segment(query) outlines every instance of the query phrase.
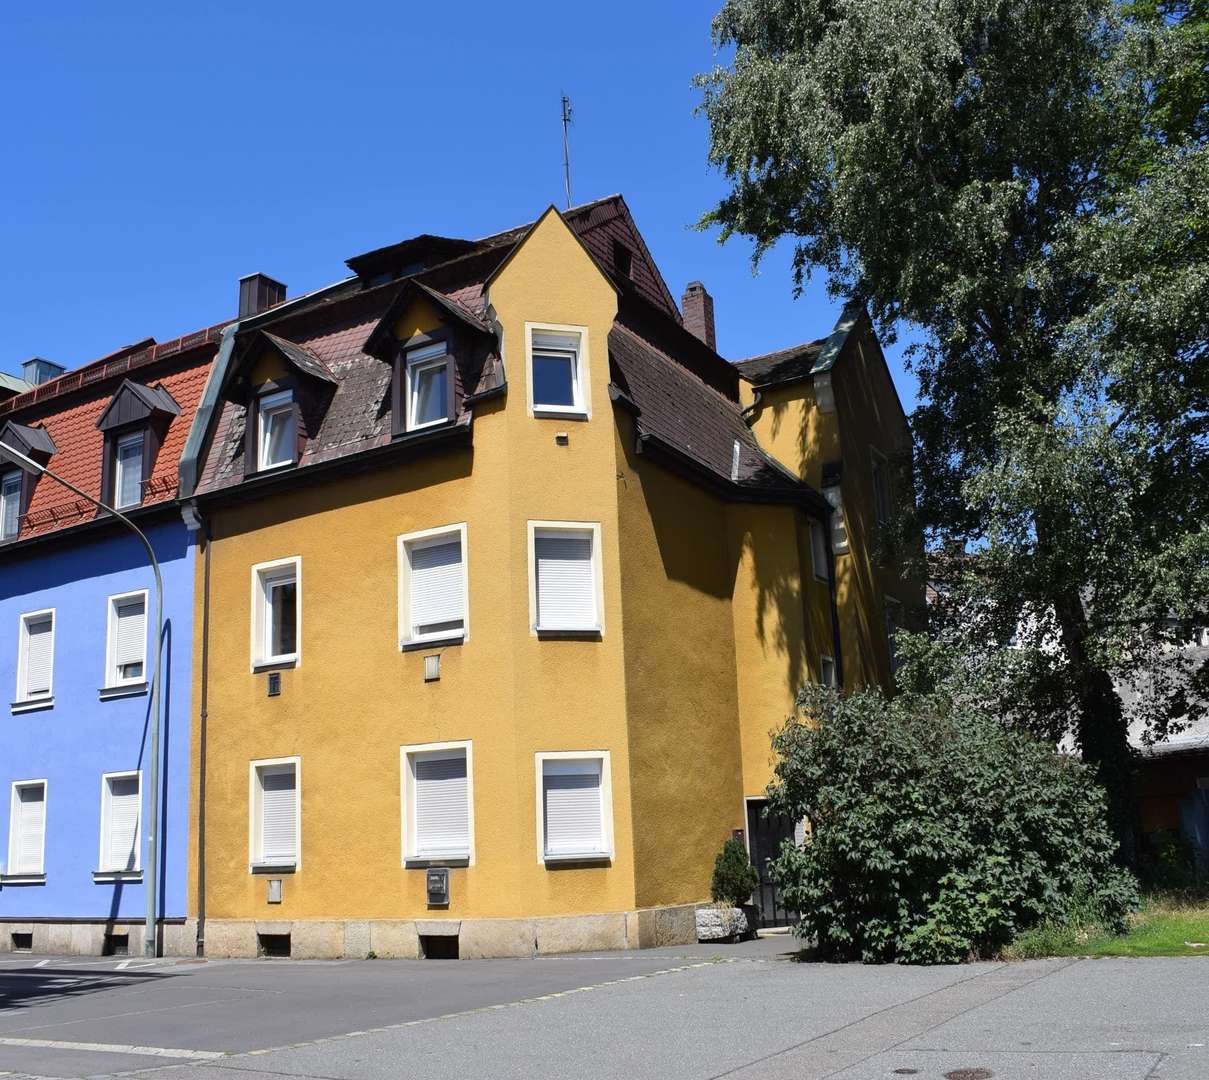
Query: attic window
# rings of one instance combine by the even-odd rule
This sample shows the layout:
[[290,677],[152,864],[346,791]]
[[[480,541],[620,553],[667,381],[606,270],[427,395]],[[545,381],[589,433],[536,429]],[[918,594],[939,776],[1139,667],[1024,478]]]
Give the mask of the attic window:
[[626,279],[632,279],[632,251],[616,240],[613,243],[613,260],[615,269],[618,275]]
[[118,510],[136,506],[142,502],[143,494],[145,433],[141,430],[120,437],[116,442],[114,458],[114,505]]
[[407,350],[405,358],[407,387],[406,426],[408,431],[418,430],[447,422],[451,418],[453,410],[452,392],[453,382],[449,355],[445,341],[437,341]]
[[258,470],[265,470],[294,463],[297,451],[297,429],[293,393],[288,389],[262,395],[257,403]]
[[15,538],[18,534],[22,492],[22,471],[13,470],[3,474],[0,480],[0,539],[6,540]]

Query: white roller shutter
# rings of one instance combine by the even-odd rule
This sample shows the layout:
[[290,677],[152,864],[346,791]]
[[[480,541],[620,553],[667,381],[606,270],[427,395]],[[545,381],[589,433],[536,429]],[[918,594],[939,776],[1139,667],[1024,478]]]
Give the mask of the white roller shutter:
[[597,611],[591,533],[557,532],[534,535],[535,554],[537,627],[546,630],[588,630],[598,628],[599,622]]
[[50,614],[27,620],[26,629],[25,696],[30,697],[49,694],[51,690],[51,679],[53,655],[53,618]]
[[410,572],[410,590],[409,605],[411,634],[418,635],[463,629],[465,607],[461,540],[457,536],[446,541],[414,545],[408,549]]
[[138,862],[139,826],[141,802],[139,778],[135,776],[108,778],[107,783],[108,804],[106,818],[105,861],[101,869],[117,871],[135,870]]
[[552,855],[603,853],[605,847],[603,813],[601,793],[601,765],[599,761],[565,762],[548,762],[543,763],[543,787],[545,822],[545,852]]
[[416,854],[420,856],[442,854],[467,854],[470,847],[468,789],[466,759],[464,753],[448,757],[422,757],[414,760],[414,787]]
[[145,660],[146,624],[145,600],[141,597],[118,601],[115,605],[114,677],[120,679],[124,677],[123,670],[128,665],[143,665]]
[[44,872],[43,859],[45,828],[45,784],[37,784],[18,787],[14,808],[15,818],[12,827],[14,831],[14,840],[10,873],[19,874],[40,874]]
[[264,768],[260,775],[262,794],[262,828],[261,861],[267,863],[283,863],[296,862],[297,807],[295,770],[293,766]]

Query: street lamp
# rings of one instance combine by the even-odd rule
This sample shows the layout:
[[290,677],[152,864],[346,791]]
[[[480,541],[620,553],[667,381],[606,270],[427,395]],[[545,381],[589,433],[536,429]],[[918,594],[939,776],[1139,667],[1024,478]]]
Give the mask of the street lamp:
[[151,544],[143,532],[124,514],[87,493],[14,448],[0,442],[0,460],[9,462],[28,474],[48,477],[123,523],[139,540],[146,550],[155,579],[155,615],[153,639],[154,649],[150,689],[151,705],[150,744],[150,785],[151,793],[146,843],[147,850],[145,887],[146,905],[146,921],[144,955],[150,957],[157,956],[156,923],[156,900],[158,889],[158,843],[160,708],[159,710],[163,590],[160,568]]

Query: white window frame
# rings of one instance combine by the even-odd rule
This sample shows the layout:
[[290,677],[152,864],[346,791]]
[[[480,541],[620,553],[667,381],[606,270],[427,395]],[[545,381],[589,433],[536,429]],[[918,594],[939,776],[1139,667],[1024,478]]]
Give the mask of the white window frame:
[[[44,879],[46,875],[46,838],[49,821],[48,816],[48,797],[49,785],[47,777],[12,781],[10,789],[10,812],[7,857],[4,877]],[[14,854],[15,826],[17,818],[18,790],[22,788],[40,786],[43,790],[43,819],[42,846],[39,863],[39,870],[35,872],[26,871],[14,872]]]
[[[256,564],[251,567],[251,668],[253,672],[265,667],[291,664],[296,667],[302,663],[302,556],[296,555]],[[295,621],[296,629],[295,652],[286,654],[272,654],[269,649],[269,637],[271,612],[268,585],[286,569],[293,569],[295,585]]]
[[[102,686],[107,689],[140,686],[148,683],[147,631],[149,626],[149,591],[144,589],[109,596],[107,600],[107,632],[105,662],[105,676]],[[116,631],[118,623],[117,609],[121,603],[142,598],[144,613],[144,632],[142,662],[143,674],[137,678],[121,678],[116,661]]]
[[[56,609],[49,608],[23,613],[19,616],[17,690],[14,705],[32,707],[45,706],[53,703],[54,691],[55,640],[57,632],[57,620]],[[29,635],[28,623],[48,616],[51,621],[51,629],[50,686],[48,692],[30,696],[26,686]]]
[[[302,868],[302,846],[301,841],[302,823],[301,802],[302,780],[300,755],[252,760],[249,764],[249,873],[271,869],[285,870],[292,866],[294,872]],[[263,819],[261,793],[261,770],[280,768],[293,765],[295,781],[295,818],[294,863],[267,863],[260,857],[263,850]]]
[[[402,844],[401,859],[403,867],[435,864],[455,863],[473,866],[475,862],[475,830],[473,760],[472,740],[463,740],[400,746],[400,766],[401,830]],[[465,852],[421,853],[418,848],[416,833],[415,794],[415,763],[418,759],[455,757],[458,751],[463,752],[466,764],[468,825],[468,848]]]
[[[546,417],[568,419],[578,418],[586,420],[591,418],[590,356],[588,327],[584,325],[528,322],[524,323],[527,402],[529,415],[538,418]],[[573,404],[569,406],[536,403],[534,393],[533,361],[535,336],[539,337],[544,334],[578,338],[573,369]]]
[[[601,538],[601,526],[600,522],[571,521],[530,520],[527,524],[527,546],[531,635],[536,636],[548,635],[555,636],[562,634],[573,635],[578,633],[603,636],[605,632]],[[596,626],[571,629],[546,629],[538,626],[538,602],[536,552],[535,542],[539,533],[591,533]]]
[[[113,448],[113,504],[116,509],[125,509],[140,506],[144,499],[143,480],[145,468],[145,456],[147,452],[146,430],[140,430],[117,437]],[[124,445],[129,445],[137,441],[140,447],[137,484],[138,498],[130,502],[121,502],[122,482],[125,469],[122,462],[121,452]]]
[[[407,432],[415,431],[450,423],[454,417],[454,382],[453,357],[449,350],[449,342],[443,338],[429,342],[415,345],[404,352],[405,427]],[[441,367],[446,368],[446,392],[445,415],[438,419],[419,423],[415,422],[418,400],[418,376],[427,370]],[[439,354],[412,356],[429,352],[439,346],[442,350]]]
[[[14,539],[20,534],[21,503],[24,487],[24,473],[19,469],[9,469],[0,473],[0,540],[7,540]],[[10,533],[4,530],[4,523],[7,519],[8,513],[8,505],[11,498],[16,501],[16,529]],[[2,486],[13,478],[17,481],[15,494],[5,494]]]
[[809,518],[810,553],[814,580],[828,584],[833,579],[828,550],[830,543],[827,526],[822,522],[814,518]]
[[831,516],[830,538],[833,554],[846,554],[850,549],[849,535],[844,510],[843,488],[841,484],[834,484],[823,488],[821,492],[833,509]]
[[[127,770],[101,774],[101,805],[97,876],[105,878],[121,878],[133,876],[141,877],[142,869],[141,859],[143,844],[142,828],[143,824],[143,783],[141,770]],[[107,867],[106,862],[106,851],[109,828],[109,818],[111,802],[110,785],[111,780],[137,778],[139,795],[139,812],[136,827],[135,859],[133,869]]]
[[[838,681],[837,670],[834,658],[831,655],[820,655],[820,662],[819,677],[820,685],[833,688],[838,688]],[[831,675],[829,682],[826,675],[827,665],[830,665]]]
[[[281,468],[295,464],[297,456],[296,446],[298,421],[294,393],[293,389],[288,388],[262,395],[256,400],[257,446],[257,471],[261,472]],[[275,462],[268,460],[270,442],[267,437],[269,416],[286,411],[291,412],[291,422],[294,426],[295,443],[288,458]]]
[[[462,522],[399,535],[397,539],[399,640],[401,649],[440,642],[468,641],[470,632],[467,524]],[[415,548],[445,542],[455,535],[459,538],[461,549],[463,604],[462,618],[463,626],[460,631],[446,631],[416,635],[411,632],[410,604],[411,570],[409,551]]]
[[[535,760],[537,861],[541,865],[562,863],[611,861],[615,854],[612,786],[611,779],[611,752],[607,750],[586,750],[578,751],[536,752]],[[599,852],[590,852],[565,855],[546,853],[545,825],[544,770],[545,762],[572,762],[577,761],[599,761],[601,777],[600,789],[602,806],[602,839],[603,849]]]

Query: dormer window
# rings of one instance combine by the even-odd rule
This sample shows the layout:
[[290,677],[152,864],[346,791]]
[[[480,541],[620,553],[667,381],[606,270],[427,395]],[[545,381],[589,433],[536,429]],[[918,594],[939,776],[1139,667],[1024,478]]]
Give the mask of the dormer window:
[[146,440],[144,431],[137,431],[117,438],[115,447],[114,505],[118,510],[140,505],[143,499],[144,457]]
[[3,474],[0,478],[0,539],[7,540],[15,538],[18,534],[22,492],[22,474],[20,470],[13,470]]
[[122,383],[97,422],[97,427],[104,434],[102,501],[118,510],[139,507],[146,500],[158,452],[171,424],[181,409],[163,385],[147,386],[127,379]]
[[405,357],[407,393],[407,431],[413,431],[448,422],[453,416],[453,382],[450,357],[445,341],[436,341],[406,350]]
[[288,389],[262,395],[257,403],[258,469],[263,471],[295,463],[297,451],[297,430],[295,404],[292,390]]

